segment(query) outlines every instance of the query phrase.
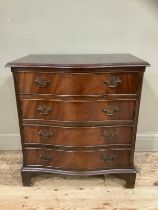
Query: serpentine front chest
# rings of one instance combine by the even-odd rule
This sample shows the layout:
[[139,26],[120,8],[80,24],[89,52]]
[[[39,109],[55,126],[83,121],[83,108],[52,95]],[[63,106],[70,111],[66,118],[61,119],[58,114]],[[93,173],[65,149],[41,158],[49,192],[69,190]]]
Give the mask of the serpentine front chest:
[[115,54],[107,55],[103,54],[77,55],[68,55],[30,55],[18,60],[8,63],[7,66],[11,67],[14,79],[19,119],[23,157],[23,165],[21,170],[23,185],[27,186],[31,184],[31,178],[34,174],[43,173],[51,173],[55,174],[84,176],[114,174],[126,180],[128,188],[133,188],[135,183],[136,173],[134,166],[134,153],[138,116],[142,84],[145,67],[150,64],[134,56],[127,54]]

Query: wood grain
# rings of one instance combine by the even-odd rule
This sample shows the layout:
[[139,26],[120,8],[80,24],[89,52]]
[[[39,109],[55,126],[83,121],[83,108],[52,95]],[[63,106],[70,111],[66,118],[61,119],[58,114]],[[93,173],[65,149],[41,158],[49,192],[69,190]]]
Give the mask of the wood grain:
[[[94,121],[115,120],[133,120],[134,118],[135,100],[120,100],[112,101],[104,100],[92,101],[94,100],[88,101],[85,100],[81,101],[74,100],[66,101],[57,101],[35,100],[23,100],[25,99],[21,100],[22,116],[23,119],[43,119],[48,120],[69,121]],[[114,115],[108,115],[106,112],[102,111],[106,108],[108,108],[111,106],[117,106],[119,110],[115,112],[114,111]],[[40,113],[41,112],[37,110],[39,106],[45,106],[45,105],[52,109],[52,111],[49,111],[48,114],[44,115]]]
[[[58,150],[44,149],[40,149],[26,148],[24,151],[25,162],[25,166],[35,166],[33,167],[47,166],[58,169],[69,170],[77,170],[75,171],[84,170],[96,170],[114,168],[130,168],[130,150],[128,149],[114,149],[102,150],[94,151],[96,150],[84,151],[72,151]],[[115,157],[112,159],[111,161],[111,157]]]
[[[36,72],[17,72],[18,79],[19,93],[24,94],[37,94],[72,95],[93,95],[116,94],[135,94],[138,92],[139,82],[139,72],[118,72],[118,71],[111,73],[112,72],[96,73],[63,73],[58,73],[42,72],[38,71]],[[107,81],[109,81],[113,76],[120,79],[120,83],[117,84],[116,87],[108,87]],[[40,78],[49,82],[46,87],[40,87],[35,81]]]
[[[23,128],[24,134],[25,144],[33,144],[50,145],[70,147],[71,146],[78,147],[91,146],[95,146],[118,145],[128,145],[132,144],[132,133],[133,127],[131,126],[111,126],[89,127],[64,127],[52,126],[30,125],[24,125],[24,130]],[[48,135],[43,136],[39,134],[43,131]]]

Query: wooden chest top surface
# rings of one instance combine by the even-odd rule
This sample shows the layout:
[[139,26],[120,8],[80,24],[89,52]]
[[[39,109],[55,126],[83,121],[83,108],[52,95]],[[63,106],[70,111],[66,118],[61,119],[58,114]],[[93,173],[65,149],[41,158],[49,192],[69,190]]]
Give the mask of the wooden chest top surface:
[[130,54],[72,54],[49,54],[41,55],[43,54],[39,54],[37,55],[29,55],[17,60],[10,62],[5,66],[10,67],[44,67],[63,68],[67,68],[71,67],[76,68],[97,68],[110,67],[135,66],[149,66],[149,63]]

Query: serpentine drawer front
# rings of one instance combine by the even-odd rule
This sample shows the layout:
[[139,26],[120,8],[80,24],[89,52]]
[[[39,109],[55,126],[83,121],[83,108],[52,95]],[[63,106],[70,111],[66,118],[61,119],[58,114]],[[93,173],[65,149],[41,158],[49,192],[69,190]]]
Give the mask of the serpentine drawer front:
[[133,188],[135,183],[136,173],[134,166],[134,152],[141,91],[144,71],[148,63],[134,56],[127,54],[116,54],[106,55],[102,54],[94,55],[71,55],[30,55],[7,64],[11,69],[13,74],[15,87],[18,111],[22,146],[23,158],[23,166],[21,170],[23,185],[27,186],[31,185],[31,179],[34,174],[41,173],[52,173],[56,174],[85,176],[113,174],[126,180],[126,187]]
[[39,119],[61,121],[94,121],[117,120],[134,120],[135,100],[131,99],[130,100],[126,100],[108,101],[104,100],[100,101],[92,101],[94,100],[88,101],[77,101],[73,100],[67,101],[54,101],[34,100],[21,100],[22,116],[23,119]]
[[119,72],[115,71],[112,73],[101,72],[99,73],[66,73],[62,72],[58,73],[47,72],[40,73],[40,71],[35,72],[18,72],[18,80],[19,92],[23,94],[47,94],[70,95],[90,95],[113,94],[136,94],[139,89],[139,72]]
[[120,168],[130,168],[131,163],[130,162],[130,158],[131,150],[120,149],[118,150],[93,151],[69,151],[41,149],[26,149],[24,152],[27,167],[28,166],[43,166],[50,167],[59,169],[70,170],[94,170],[99,169]]
[[131,146],[132,142],[132,138],[133,126],[108,126],[86,127],[68,127],[50,126],[28,125],[26,124],[23,131],[25,144],[29,145],[34,144],[61,146],[68,147],[83,147],[90,146],[88,147],[97,146],[122,145],[126,145]]

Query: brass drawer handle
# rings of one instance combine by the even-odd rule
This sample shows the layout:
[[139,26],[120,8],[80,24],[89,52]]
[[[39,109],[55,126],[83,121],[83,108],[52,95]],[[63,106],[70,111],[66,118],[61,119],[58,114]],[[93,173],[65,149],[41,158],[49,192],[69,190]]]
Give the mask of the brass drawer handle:
[[116,112],[120,110],[118,106],[114,105],[110,105],[106,107],[103,109],[103,113],[104,112],[109,116],[113,116]]
[[52,136],[54,134],[52,132],[46,129],[42,129],[38,132],[38,136],[39,135],[43,138],[48,138]]
[[120,77],[116,76],[112,75],[114,76],[110,76],[112,77],[106,81],[104,81],[105,85],[106,83],[108,87],[113,88],[117,87],[122,81],[121,81]]
[[114,155],[108,155],[110,156],[106,155],[100,158],[105,162],[111,162],[115,160],[116,158],[116,156]]
[[40,87],[44,88],[48,86],[50,83],[50,82],[47,78],[41,77],[39,77],[34,80],[35,84],[36,84]]
[[40,105],[37,107],[37,111],[41,112],[40,113],[40,114],[45,115],[46,115],[53,110],[52,109],[50,106],[44,105]]
[[46,161],[51,161],[52,159],[53,158],[45,155],[40,155],[40,157],[42,160],[48,162]]
[[106,137],[109,142],[113,141],[118,135],[117,130],[115,129],[111,129],[113,130],[105,130],[103,133],[104,137]]

